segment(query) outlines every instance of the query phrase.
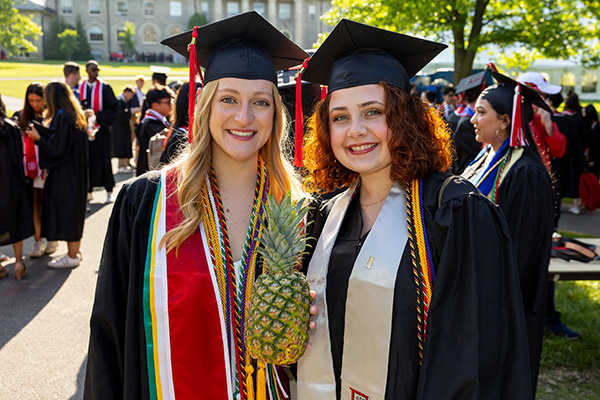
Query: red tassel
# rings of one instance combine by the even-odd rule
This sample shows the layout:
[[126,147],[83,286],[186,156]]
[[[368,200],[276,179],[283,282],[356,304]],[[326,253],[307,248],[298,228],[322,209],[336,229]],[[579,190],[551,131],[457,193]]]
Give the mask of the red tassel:
[[486,69],[493,70],[491,71],[498,72],[497,68],[496,67],[493,63],[490,63],[486,64]]
[[510,147],[521,147],[527,145],[527,141],[525,135],[523,124],[522,115],[522,100],[521,96],[520,83],[518,83],[515,88],[515,94],[513,99],[512,122],[510,140]]
[[193,131],[195,108],[195,98],[196,94],[195,85],[196,70],[198,62],[197,63],[196,46],[196,40],[198,36],[197,29],[199,27],[194,27],[192,33],[192,40],[188,46],[188,50],[190,54],[189,61],[189,97],[188,101],[189,109],[189,125],[190,129],[188,129],[188,143],[192,143],[193,139]]
[[325,85],[321,85],[321,100],[324,100],[326,98],[327,94],[327,86]]
[[295,139],[294,143],[295,149],[293,166],[299,167],[303,167],[303,157],[304,135],[304,127],[303,122],[304,122],[302,102],[302,85],[301,81],[302,75],[308,64],[309,58],[305,59],[299,72],[296,77],[296,101],[295,108],[296,106],[295,121]]

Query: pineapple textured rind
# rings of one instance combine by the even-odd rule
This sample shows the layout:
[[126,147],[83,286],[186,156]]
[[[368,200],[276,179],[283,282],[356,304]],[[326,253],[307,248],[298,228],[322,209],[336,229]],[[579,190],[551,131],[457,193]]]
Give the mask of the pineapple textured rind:
[[264,247],[257,248],[263,259],[263,274],[258,277],[254,284],[254,289],[250,299],[245,331],[247,349],[252,357],[270,364],[285,365],[296,362],[304,352],[308,343],[308,325],[310,321],[310,307],[311,301],[308,281],[304,275],[293,268],[300,262],[305,249],[307,236],[303,229],[302,223],[308,210],[300,201],[293,203],[289,191],[279,205],[270,195],[266,211],[268,227],[263,231],[259,240]]

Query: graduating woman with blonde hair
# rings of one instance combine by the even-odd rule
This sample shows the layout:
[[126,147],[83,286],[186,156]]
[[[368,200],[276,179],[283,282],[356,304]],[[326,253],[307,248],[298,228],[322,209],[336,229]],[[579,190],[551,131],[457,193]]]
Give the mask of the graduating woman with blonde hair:
[[[195,65],[196,51],[199,65],[205,66],[204,87],[198,98],[195,113],[190,113],[190,143],[183,156],[163,170],[147,173],[122,189],[116,202],[107,233],[91,322],[91,332],[85,388],[85,398],[244,399],[252,398],[257,382],[252,373],[253,363],[245,348],[244,331],[246,304],[255,276],[260,270],[257,260],[257,238],[263,226],[264,208],[268,193],[280,201],[288,190],[298,199],[302,190],[280,150],[286,119],[276,86],[276,71],[302,62],[307,54],[255,12],[247,12],[162,41],[187,57],[190,42],[190,63]],[[268,378],[264,389],[272,399],[289,392],[275,369],[267,366]]]

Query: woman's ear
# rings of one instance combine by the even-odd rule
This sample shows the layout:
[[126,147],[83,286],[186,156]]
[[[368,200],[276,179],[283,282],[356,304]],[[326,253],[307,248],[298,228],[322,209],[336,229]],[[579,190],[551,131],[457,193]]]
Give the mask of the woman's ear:
[[510,117],[506,114],[502,114],[500,118],[502,120],[502,124],[501,126],[503,130],[507,130],[510,131],[510,127],[511,123]]

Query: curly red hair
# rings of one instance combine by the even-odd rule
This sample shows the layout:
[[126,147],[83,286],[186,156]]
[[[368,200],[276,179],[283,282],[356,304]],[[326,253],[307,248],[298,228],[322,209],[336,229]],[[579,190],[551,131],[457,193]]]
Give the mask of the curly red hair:
[[[391,179],[405,185],[409,184],[413,179],[421,178],[430,173],[447,171],[452,161],[452,148],[449,131],[445,122],[438,114],[434,108],[397,87],[380,82],[385,91],[386,107],[386,120],[392,134],[389,140],[390,152],[392,156]],[[350,185],[358,177],[357,173],[346,168],[335,158],[330,141],[329,118],[330,94],[317,105],[316,110],[309,121],[309,135],[303,152],[308,174],[304,184],[307,190],[320,193],[327,192]]]

